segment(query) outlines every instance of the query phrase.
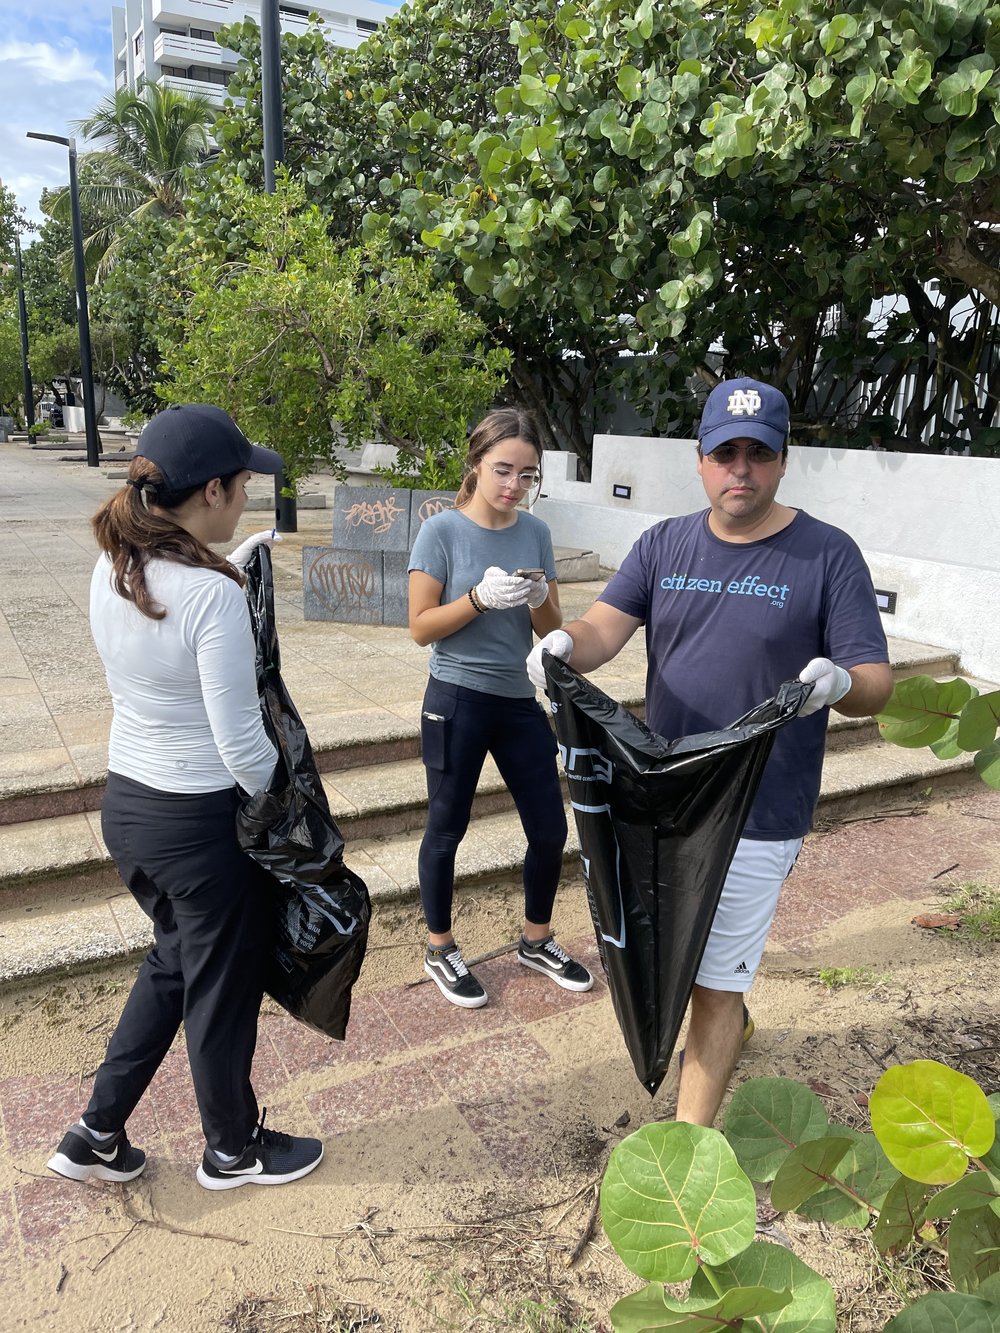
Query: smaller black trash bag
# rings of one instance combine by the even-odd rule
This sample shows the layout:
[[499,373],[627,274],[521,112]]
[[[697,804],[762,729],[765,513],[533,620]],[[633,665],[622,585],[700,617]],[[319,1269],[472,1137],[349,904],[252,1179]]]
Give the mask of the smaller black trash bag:
[[282,681],[274,612],[271,558],[267,546],[257,547],[247,567],[247,596],[256,645],[257,682],[266,731],[280,753],[269,787],[253,795],[239,813],[236,828],[241,847],[276,880],[275,941],[264,988],[292,1016],[330,1037],[343,1040],[348,1024],[352,991],[365,955],[371,911],[368,890],[362,879],[343,864],[344,840],[332,816],[304,725]]
[[579,836],[588,898],[599,950],[619,1025],[638,1077],[653,1096],[665,1076],[731,861],[751,807],[777,729],[795,717],[813,687],[794,680],[783,684],[776,695],[723,730],[668,741],[653,732],[623,707],[561,661],[545,653],[543,660],[559,746]]

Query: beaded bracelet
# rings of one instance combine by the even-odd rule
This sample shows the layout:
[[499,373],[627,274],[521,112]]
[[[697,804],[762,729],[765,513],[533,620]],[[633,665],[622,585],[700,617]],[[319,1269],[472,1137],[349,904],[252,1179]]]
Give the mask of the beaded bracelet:
[[468,592],[468,597],[476,612],[483,615],[487,609],[481,605],[475,594],[475,588],[470,588]]

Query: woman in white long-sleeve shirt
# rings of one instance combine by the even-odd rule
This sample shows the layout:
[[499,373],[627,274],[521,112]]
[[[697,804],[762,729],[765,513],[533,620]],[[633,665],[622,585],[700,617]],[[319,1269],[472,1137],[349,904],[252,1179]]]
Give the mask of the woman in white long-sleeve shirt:
[[113,706],[107,790],[101,814],[104,839],[126,885],[154,925],[154,946],[140,969],[82,1118],[64,1137],[48,1166],[71,1179],[129,1180],[144,1170],[145,1156],[127,1137],[125,1125],[183,1024],[206,1145],[196,1177],[204,1187],[219,1191],[247,1183],[280,1184],[307,1174],[322,1159],[322,1143],[265,1130],[250,1080],[269,934],[269,876],[238,848],[235,819],[241,789],[249,794],[268,784],[277,755],[264,730],[255,681],[254,649],[241,569],[254,545],[274,533],[257,534],[226,559],[209,548],[231,539],[246,504],[244,485],[252,472],[278,473],[280,455],[252,445],[225,411],[205,404],[169,408],[152,419],[141,435],[126,485],[99,510],[92,522],[101,552],[91,584],[91,629],[106,670]]

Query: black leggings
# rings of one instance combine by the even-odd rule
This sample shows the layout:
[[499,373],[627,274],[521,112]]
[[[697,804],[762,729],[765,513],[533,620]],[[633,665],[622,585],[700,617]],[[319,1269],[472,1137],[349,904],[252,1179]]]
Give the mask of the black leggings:
[[505,698],[430,678],[425,694],[421,724],[422,756],[426,771],[429,803],[428,818],[418,860],[421,901],[429,932],[442,935],[450,931],[456,852],[468,828],[475,791],[487,753],[491,753],[517,807],[528,845],[523,870],[526,921],[540,925],[549,923],[561,870],[567,827],[556,761],[556,742],[544,712],[534,698]]
[[269,931],[268,909],[270,877],[239,849],[234,828],[238,799],[235,789],[190,795],[160,792],[111,772],[102,809],[102,834],[122,878],[154,927],[154,946],[142,965],[96,1078],[92,1097],[84,1116],[86,1125],[98,1131],[114,1131],[124,1126],[170,1047],[183,1020],[190,1066],[204,1133],[209,1147],[230,1155],[242,1151],[258,1119],[258,1106],[250,1080]]

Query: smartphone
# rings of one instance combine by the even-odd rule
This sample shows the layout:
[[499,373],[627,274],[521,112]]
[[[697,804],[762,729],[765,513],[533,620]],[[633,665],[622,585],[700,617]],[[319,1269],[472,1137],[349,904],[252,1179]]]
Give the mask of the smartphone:
[[526,578],[536,581],[541,580],[544,576],[544,569],[525,569],[521,568],[514,571],[515,576]]

